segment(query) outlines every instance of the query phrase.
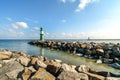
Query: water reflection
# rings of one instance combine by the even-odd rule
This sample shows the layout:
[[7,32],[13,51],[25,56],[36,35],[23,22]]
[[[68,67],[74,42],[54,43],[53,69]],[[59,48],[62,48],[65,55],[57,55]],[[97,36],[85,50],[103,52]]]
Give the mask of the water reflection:
[[40,47],[40,55],[44,57],[44,48],[42,47]]

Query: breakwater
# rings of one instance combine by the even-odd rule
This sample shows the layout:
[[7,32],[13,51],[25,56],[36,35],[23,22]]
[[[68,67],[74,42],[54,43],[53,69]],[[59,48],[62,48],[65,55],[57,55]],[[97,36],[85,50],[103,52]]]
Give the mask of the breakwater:
[[117,44],[111,43],[96,43],[92,42],[88,43],[78,42],[70,42],[54,41],[33,41],[29,42],[29,44],[38,46],[47,47],[54,49],[60,50],[63,51],[67,51],[73,54],[75,54],[79,56],[83,56],[83,57],[95,59],[97,63],[106,63],[112,67],[118,69],[120,69],[120,45],[118,42]]
[[64,63],[60,60],[56,59],[52,60],[50,60],[46,57],[40,56],[31,56],[26,54],[22,52],[12,51],[8,50],[0,49],[0,80],[112,80],[118,80],[120,79],[120,75],[117,75],[109,72],[101,71],[97,71],[93,69],[88,66],[84,65],[74,66],[76,65],[71,65]]

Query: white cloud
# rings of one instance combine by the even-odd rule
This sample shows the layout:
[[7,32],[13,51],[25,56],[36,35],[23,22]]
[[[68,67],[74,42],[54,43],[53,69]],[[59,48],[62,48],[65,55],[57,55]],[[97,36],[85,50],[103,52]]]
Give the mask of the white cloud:
[[97,0],[82,0],[78,1],[80,2],[76,10],[74,11],[79,12],[80,12],[80,11],[85,9],[88,4],[99,1]]
[[[88,39],[89,36],[91,40],[92,39],[119,39],[120,37],[118,36],[114,36],[117,35],[118,35],[118,33],[114,33],[113,35],[113,33],[101,31],[102,32],[92,32],[84,33],[86,32],[76,33],[66,33],[64,32],[56,34],[57,33],[53,33],[46,36],[45,37],[49,39]],[[120,34],[119,33],[119,35],[120,35]],[[59,36],[58,37],[58,35],[59,35]]]
[[22,28],[28,28],[28,27],[27,23],[23,22],[17,22],[12,24],[13,28],[17,29]]

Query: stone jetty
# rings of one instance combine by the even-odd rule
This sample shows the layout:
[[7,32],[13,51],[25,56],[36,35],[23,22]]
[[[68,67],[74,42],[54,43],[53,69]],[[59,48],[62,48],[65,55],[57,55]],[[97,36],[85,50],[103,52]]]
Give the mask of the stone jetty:
[[93,69],[92,69],[88,66],[84,65],[74,66],[76,65],[71,65],[64,63],[60,60],[57,59],[53,60],[49,60],[48,58],[40,56],[31,56],[26,54],[22,52],[13,51],[2,49],[0,49],[0,80],[120,80],[120,75],[116,75],[112,73],[103,71],[97,71]]
[[59,50],[63,51],[67,51],[73,54],[75,54],[79,56],[82,56],[87,58],[91,58],[96,60],[96,63],[106,63],[110,66],[117,69],[120,69],[120,45],[118,42],[117,44],[111,43],[96,43],[92,42],[88,43],[78,42],[71,42],[55,41],[48,40],[46,41],[33,41],[29,42],[29,44],[43,47],[48,47],[50,48]]

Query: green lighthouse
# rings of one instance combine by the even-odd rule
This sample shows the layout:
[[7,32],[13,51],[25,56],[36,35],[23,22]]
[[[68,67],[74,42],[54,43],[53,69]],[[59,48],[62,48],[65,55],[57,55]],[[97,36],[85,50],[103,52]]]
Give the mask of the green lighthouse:
[[43,41],[44,41],[44,32],[42,26],[40,29],[40,40]]

